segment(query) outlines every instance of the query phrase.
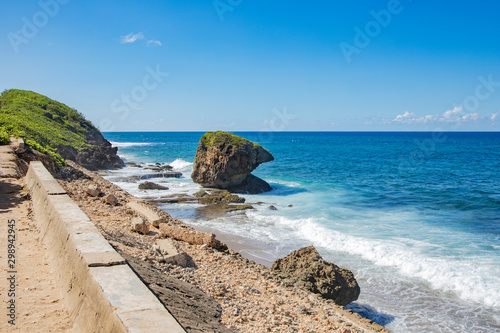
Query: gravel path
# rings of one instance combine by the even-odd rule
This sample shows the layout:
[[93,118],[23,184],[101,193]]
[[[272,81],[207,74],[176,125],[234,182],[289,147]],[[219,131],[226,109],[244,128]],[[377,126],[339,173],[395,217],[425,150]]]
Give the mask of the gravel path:
[[[64,332],[72,330],[72,324],[64,304],[61,293],[56,284],[54,274],[49,264],[46,248],[41,240],[39,231],[30,211],[30,200],[24,188],[24,180],[19,178],[13,152],[16,145],[12,144],[7,146],[0,146],[0,266],[1,270],[0,285],[0,303],[2,304],[0,312],[0,332]],[[9,304],[14,300],[15,310],[11,312],[15,314],[15,318],[7,317]],[[12,286],[7,278],[14,278],[15,282]],[[8,322],[14,318],[15,326]],[[9,244],[11,255],[9,259]]]

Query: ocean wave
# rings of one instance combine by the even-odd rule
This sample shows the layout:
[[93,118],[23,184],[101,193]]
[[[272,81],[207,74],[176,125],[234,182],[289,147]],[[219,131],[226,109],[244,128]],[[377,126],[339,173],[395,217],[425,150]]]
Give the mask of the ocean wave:
[[479,303],[492,307],[500,308],[500,281],[498,277],[498,269],[487,264],[482,265],[479,260],[467,260],[461,261],[457,258],[441,258],[429,257],[419,251],[418,242],[409,246],[399,241],[393,240],[384,240],[368,239],[344,234],[335,230],[328,229],[322,225],[328,223],[321,218],[290,219],[284,216],[266,216],[258,213],[251,216],[255,219],[268,221],[273,220],[278,228],[293,229],[296,236],[311,242],[316,246],[322,247],[332,251],[344,252],[358,256],[378,266],[395,268],[403,276],[420,279],[430,285],[433,289],[453,293],[462,299]]
[[157,143],[143,142],[109,142],[111,143],[113,147],[117,147],[121,148],[139,146],[151,146],[156,144]]
[[168,164],[173,167],[174,170],[183,171],[185,171],[191,169],[193,165],[193,163],[186,161],[182,159],[177,159],[172,162]]

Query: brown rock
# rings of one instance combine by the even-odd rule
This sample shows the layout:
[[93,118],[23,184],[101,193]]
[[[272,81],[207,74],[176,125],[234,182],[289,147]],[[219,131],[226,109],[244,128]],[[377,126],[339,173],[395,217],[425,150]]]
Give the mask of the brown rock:
[[272,270],[277,273],[280,278],[284,280],[285,284],[290,284],[315,293],[321,294],[324,298],[331,299],[338,305],[344,306],[356,300],[360,293],[360,288],[352,272],[324,260],[313,246],[309,246],[293,252],[284,258],[276,260],[272,266]]
[[205,187],[224,189],[236,193],[249,193],[254,194],[272,190],[271,187],[265,181],[250,174],[260,164],[274,160],[273,156],[263,147],[248,140],[230,133],[219,131],[215,132],[207,132],[201,139],[196,154],[192,176],[193,181]]
[[86,193],[93,197],[97,197],[99,196],[101,192],[99,188],[96,184],[91,184],[85,189]]
[[208,192],[203,190],[195,193],[194,196],[198,198],[198,202],[202,204],[236,203],[244,203],[246,199],[237,195],[233,194],[226,190],[217,189],[213,189]]
[[170,225],[165,223],[159,224],[159,229],[163,237],[169,237],[175,239],[180,240],[196,245],[201,245],[205,244],[212,247],[217,247],[221,244],[215,239],[215,234],[211,233],[207,233],[188,228],[179,227]]
[[132,219],[132,231],[134,231],[145,235],[149,234],[149,226],[142,218],[138,217]]
[[138,185],[138,188],[144,190],[168,190],[168,187],[151,182],[147,181]]
[[118,205],[118,200],[113,194],[109,194],[103,198],[103,202],[104,202],[110,205],[114,206]]

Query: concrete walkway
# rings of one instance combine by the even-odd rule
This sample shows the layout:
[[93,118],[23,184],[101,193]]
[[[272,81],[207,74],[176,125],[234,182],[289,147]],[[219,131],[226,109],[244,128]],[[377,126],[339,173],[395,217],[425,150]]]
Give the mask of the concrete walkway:
[[[41,240],[40,233],[30,213],[30,203],[28,199],[24,181],[18,172],[13,151],[17,148],[16,143],[0,147],[0,276],[0,332],[59,332],[72,331],[72,324],[70,320],[60,291],[56,284],[54,275],[50,267],[47,255],[47,250]],[[12,255],[9,259],[9,249]],[[9,233],[15,237],[8,237]]]

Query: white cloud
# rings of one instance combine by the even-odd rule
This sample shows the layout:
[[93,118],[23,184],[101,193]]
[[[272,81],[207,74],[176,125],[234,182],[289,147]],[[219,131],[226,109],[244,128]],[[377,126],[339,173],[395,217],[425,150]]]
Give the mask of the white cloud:
[[142,32],[140,32],[136,34],[131,33],[125,36],[121,36],[121,38],[120,42],[123,43],[133,43],[138,40],[140,39],[144,39],[144,36]]
[[401,115],[397,115],[395,119],[393,121],[399,122],[403,122],[403,123],[407,121],[415,118],[415,114],[411,112],[406,111],[405,113]]
[[161,41],[157,40],[150,40],[147,42],[147,46],[149,47],[154,46],[162,46],[162,45]]
[[451,110],[444,112],[443,117],[447,119],[449,119],[453,117],[459,116],[463,109],[463,106],[458,106],[460,107],[455,107]]
[[400,115],[398,115],[390,122],[394,122],[406,124],[422,123],[426,124],[441,123],[448,123],[467,122],[489,120],[493,121],[497,116],[500,112],[494,113],[486,116],[482,116],[476,112],[468,114],[463,114],[463,106],[459,106],[449,110],[445,111],[442,115],[427,115],[420,117],[417,116],[412,112],[407,111]]

